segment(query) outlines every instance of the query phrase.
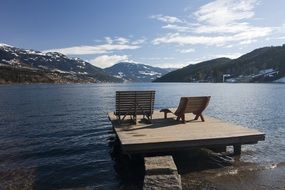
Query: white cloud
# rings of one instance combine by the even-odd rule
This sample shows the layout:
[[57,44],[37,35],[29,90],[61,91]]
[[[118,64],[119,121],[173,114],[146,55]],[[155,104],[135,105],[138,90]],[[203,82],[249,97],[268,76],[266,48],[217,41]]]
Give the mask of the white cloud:
[[132,45],[138,45],[142,44],[146,42],[146,38],[140,38],[142,39],[138,39],[136,40],[131,42]]
[[165,62],[161,63],[155,63],[147,64],[155,67],[166,68],[176,68],[178,69],[188,65],[188,63],[184,62],[180,62],[170,63]]
[[151,19],[155,19],[160,21],[163,22],[171,24],[176,23],[182,23],[182,19],[181,21],[180,19],[176,17],[163,15],[159,14],[160,15],[154,15],[150,16]]
[[258,2],[257,0],[215,0],[200,7],[194,14],[194,18],[197,21],[191,23],[184,20],[184,21],[177,24],[169,23],[161,28],[166,29],[171,29],[177,31],[174,33],[169,33],[156,38],[152,41],[154,45],[165,44],[163,43],[169,44],[170,43],[184,45],[196,45],[219,46],[224,46],[229,47],[235,43],[240,45],[249,44],[257,41],[258,38],[266,37],[272,34],[276,29],[272,27],[256,26],[250,24],[245,21],[254,17],[254,9]]
[[235,53],[231,53],[221,54],[216,54],[212,56],[209,57],[215,58],[219,58],[224,57],[232,59],[235,59],[243,55],[242,53],[236,52]]
[[99,54],[110,53],[113,51],[124,50],[128,50],[136,49],[140,48],[140,46],[134,45],[114,44],[102,44],[104,45],[85,46],[75,46],[66,48],[54,49],[45,50],[44,52],[59,52],[63,54],[70,55],[82,55]]
[[178,33],[174,33],[176,34],[169,34],[165,36],[157,38],[153,40],[153,44],[157,45],[159,44],[168,43],[174,43],[182,45],[198,45],[200,44],[205,45],[221,45],[233,38],[232,37],[216,36],[212,37],[206,36],[198,36],[186,35],[182,35]]
[[270,29],[271,31],[271,28],[267,27],[260,27],[252,26],[245,22],[241,23],[234,23],[226,25],[201,25],[195,28],[194,27],[194,32],[197,33],[235,33],[247,31],[252,30],[256,30],[254,31],[261,30],[266,30]]
[[103,68],[109,67],[119,62],[124,61],[132,62],[134,61],[130,61],[127,55],[103,55],[99,56],[94,59],[89,60],[87,61],[95,66]]
[[176,58],[172,57],[147,57],[145,58],[141,58],[139,59],[146,60],[158,61],[163,60],[172,60]]
[[196,64],[201,62],[206,61],[212,58],[212,57],[207,56],[203,56],[200,58],[194,58],[190,60],[186,60],[178,61],[178,62],[176,61],[172,63],[168,62],[156,63],[156,66],[163,68],[181,68],[189,65],[190,64]]
[[243,45],[250,44],[257,41],[258,40],[245,40],[238,43],[241,45]]
[[269,27],[268,29],[260,30],[252,30],[239,33],[232,35],[201,36],[189,35],[183,35],[179,33],[169,34],[162,37],[157,38],[153,40],[153,44],[157,45],[165,43],[166,44],[174,43],[182,45],[209,45],[222,46],[228,43],[237,42],[247,41],[248,42],[254,42],[254,39],[267,36],[272,31]]
[[76,46],[64,48],[52,49],[46,50],[43,52],[59,52],[63,54],[70,55],[82,55],[101,54],[111,53],[114,51],[129,50],[133,50],[142,47],[139,45],[143,43],[142,39],[131,41],[127,38],[119,37],[113,39],[110,37],[105,37],[105,39],[106,43],[104,44],[91,45],[87,46],[87,45],[80,46]]
[[189,53],[195,52],[195,49],[191,48],[189,49],[184,49],[176,50],[179,52],[184,54]]
[[280,36],[278,37],[272,38],[270,39],[281,40],[285,40],[285,36]]
[[117,43],[122,45],[123,44],[128,44],[129,42],[130,41],[126,38],[120,37],[116,38],[115,40]]
[[105,39],[108,44],[112,44],[113,42],[112,38],[108,37],[105,37]]
[[254,12],[253,10],[257,2],[256,0],[216,0],[214,1],[209,3],[203,6],[197,11],[194,14],[199,22],[204,22],[211,25],[224,25],[237,21],[250,18],[254,16]]
[[190,30],[191,29],[187,26],[181,26],[173,24],[168,24],[164,26],[161,27],[164,29],[168,29],[175,30],[181,32],[185,32]]
[[[255,41],[253,39],[265,36],[264,33],[267,35],[272,32],[273,29],[269,27],[260,27],[254,26],[244,21],[249,19],[254,16],[254,9],[256,4],[258,3],[257,0],[249,0],[245,1],[237,0],[217,0],[203,6],[197,11],[194,14],[197,20],[200,24],[200,26],[197,26],[194,30],[195,33],[209,33],[207,34],[216,33],[223,33],[221,34],[232,33],[237,35],[235,36],[247,35],[247,41]],[[249,33],[252,33],[251,37],[248,36]]]

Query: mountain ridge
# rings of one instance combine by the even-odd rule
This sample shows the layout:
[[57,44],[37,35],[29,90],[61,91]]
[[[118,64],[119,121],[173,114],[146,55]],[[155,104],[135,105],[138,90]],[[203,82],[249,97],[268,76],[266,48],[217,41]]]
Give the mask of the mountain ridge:
[[274,46],[258,48],[235,59],[223,58],[219,58],[206,61],[184,67],[175,71],[169,73],[155,80],[154,82],[223,82],[224,79],[227,82],[270,82],[276,80],[285,76],[285,45],[280,46]]
[[[72,82],[70,83],[79,82],[92,82],[90,83],[99,82],[149,82],[173,70],[170,68],[166,68],[152,67],[152,66],[140,63],[120,62],[108,68],[103,69],[95,66],[79,58],[70,58],[65,55],[58,52],[43,52],[30,49],[24,49],[5,44],[0,44],[0,69],[5,70],[6,73],[0,76],[1,83],[20,83],[24,82],[28,83],[41,82],[48,82],[61,83]],[[39,79],[41,75],[43,79]]]
[[104,69],[105,72],[115,77],[123,79],[124,81],[133,82],[150,82],[173,70],[174,69],[169,68],[165,68],[155,67],[149,65],[138,63],[122,62],[118,62],[120,63],[115,64],[112,66]]
[[[14,70],[21,74],[24,68],[28,76],[32,78],[34,77],[30,75],[35,74],[36,70],[41,71],[41,76],[46,77],[50,77],[44,75],[44,72],[49,73],[61,73],[57,76],[63,76],[69,75],[68,79],[69,78],[74,78],[69,82],[75,82],[76,78],[87,79],[83,82],[122,82],[122,80],[111,76],[105,73],[104,70],[89,63],[81,59],[77,58],[70,58],[63,54],[56,52],[48,52],[44,53],[42,52],[29,49],[24,49],[15,47],[5,44],[0,44],[0,64],[6,67],[6,71],[8,66],[14,68],[8,72],[12,75]],[[25,76],[20,75],[21,79],[20,82],[24,81]],[[59,82],[62,80],[58,79],[51,82]],[[28,72],[27,69],[33,70],[33,72]],[[18,81],[12,80],[11,83]],[[5,80],[9,79],[8,75]],[[77,81],[82,83],[82,80]],[[35,82],[37,81],[31,80]],[[1,80],[4,81],[4,79]]]
[[167,69],[139,63],[121,62],[117,63],[110,67],[102,69],[91,64],[79,58],[70,58],[63,54],[56,52],[42,52],[30,49],[24,49],[15,47],[5,44],[0,44],[0,83],[33,83],[37,82],[58,83],[110,82],[177,82],[265,82],[269,82],[280,79],[285,76],[285,44],[281,46],[274,46],[258,48],[235,59],[231,59],[223,57],[205,61],[195,64],[191,64],[185,67],[176,70],[169,68]]

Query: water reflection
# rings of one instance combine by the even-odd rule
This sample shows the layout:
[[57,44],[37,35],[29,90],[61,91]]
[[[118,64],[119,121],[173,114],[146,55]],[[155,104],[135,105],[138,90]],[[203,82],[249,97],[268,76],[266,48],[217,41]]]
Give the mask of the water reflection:
[[[183,153],[179,156],[172,153],[182,175],[182,181],[185,188],[198,184],[197,188],[203,189],[204,185],[209,188],[230,189],[238,186],[245,188],[242,183],[249,184],[250,180],[254,181],[253,189],[271,188],[283,186],[281,178],[285,179],[284,175],[285,141],[285,103],[284,99],[285,85],[279,84],[200,84],[178,83],[144,83],[140,84],[99,84],[39,85],[13,85],[0,87],[0,189],[22,189],[30,187],[34,189],[90,188],[97,189],[110,189],[141,188],[142,178],[144,169],[142,159],[132,159],[118,154],[115,136],[106,114],[115,109],[115,90],[156,90],[155,109],[178,106],[180,96],[197,96],[208,95],[213,96],[205,114],[248,127],[257,129],[262,132],[266,133],[266,141],[253,145],[243,147],[240,161],[226,162],[219,160],[211,160],[209,156],[201,155],[195,158],[190,158]],[[257,170],[247,172],[246,168],[263,168]],[[270,165],[276,165],[276,168],[266,169]],[[230,182],[236,185],[231,187]],[[269,174],[273,176],[265,178]]]
[[117,173],[117,177],[120,182],[119,187],[121,189],[131,190],[138,189],[142,189],[143,185],[144,173],[144,164],[143,155],[133,155],[131,156],[122,154],[119,141],[118,138],[115,137],[110,139],[109,144],[111,148],[110,154],[114,162],[114,168]]

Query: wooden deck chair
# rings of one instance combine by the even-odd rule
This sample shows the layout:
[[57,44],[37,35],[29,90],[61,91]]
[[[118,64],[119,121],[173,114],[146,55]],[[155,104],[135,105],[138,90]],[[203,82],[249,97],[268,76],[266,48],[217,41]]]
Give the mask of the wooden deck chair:
[[[180,102],[178,107],[174,113],[177,117],[176,121],[177,120],[178,121],[181,119],[185,124],[185,114],[188,113],[193,113],[195,116],[194,120],[198,120],[199,118],[200,117],[203,122],[205,121],[203,116],[202,113],[208,105],[210,100],[210,96],[203,96],[199,97],[181,97]],[[167,113],[173,113],[171,110],[167,109],[162,109],[161,112],[165,112],[164,113],[165,118],[167,118]]]
[[116,109],[115,114],[120,122],[124,120],[127,115],[129,115],[134,122],[137,123],[137,115],[143,115],[143,118],[147,120],[151,124],[152,116],[154,109],[155,91],[116,91]]

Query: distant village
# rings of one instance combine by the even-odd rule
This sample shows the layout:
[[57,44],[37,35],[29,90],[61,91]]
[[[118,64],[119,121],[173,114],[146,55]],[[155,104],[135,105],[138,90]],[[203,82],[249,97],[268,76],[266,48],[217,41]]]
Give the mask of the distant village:
[[229,74],[224,74],[223,77],[223,82],[232,83],[239,83],[254,82],[258,82],[262,81],[267,82],[276,80],[278,75],[279,71],[272,68],[270,68],[268,69],[260,70],[258,74],[244,75],[240,75],[236,77],[234,77]]

